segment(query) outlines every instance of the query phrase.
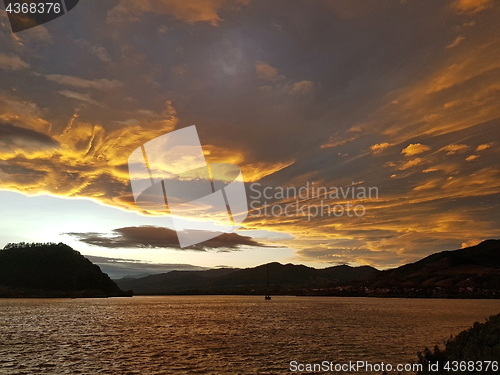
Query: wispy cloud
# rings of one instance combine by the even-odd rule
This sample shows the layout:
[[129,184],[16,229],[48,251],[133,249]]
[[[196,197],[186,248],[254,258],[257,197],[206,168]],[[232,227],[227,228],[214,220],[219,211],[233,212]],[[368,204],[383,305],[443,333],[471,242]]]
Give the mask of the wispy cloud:
[[442,148],[440,151],[445,151],[446,153],[446,155],[451,155],[464,152],[469,149],[469,146],[464,144],[451,144]]
[[122,86],[121,82],[117,80],[100,79],[88,80],[73,76],[59,75],[55,74],[44,76],[47,80],[61,84],[71,86],[77,88],[87,88],[104,91],[116,89]]
[[416,158],[403,164],[399,169],[404,170],[417,166],[423,163],[423,159],[419,158]]
[[453,48],[459,45],[465,38],[462,34],[461,36],[458,36],[453,42],[446,46],[446,48]]
[[113,64],[113,62],[108,52],[103,46],[95,45],[83,39],[77,39],[76,41],[75,39],[75,44],[85,49],[90,53],[97,57],[100,61],[105,62],[103,63]]
[[21,60],[21,58],[17,56],[10,54],[8,54],[0,53],[0,69],[11,70],[20,70],[27,69],[31,66],[29,64]]
[[386,142],[385,143],[375,144],[371,146],[370,147],[370,148],[374,154],[378,154],[382,152],[389,147],[390,147],[390,144]]
[[58,91],[58,93],[65,97],[77,100],[88,104],[95,105],[101,107],[105,106],[104,105],[91,98],[92,97],[88,94],[84,94],[72,91],[66,90],[61,90],[63,91]]

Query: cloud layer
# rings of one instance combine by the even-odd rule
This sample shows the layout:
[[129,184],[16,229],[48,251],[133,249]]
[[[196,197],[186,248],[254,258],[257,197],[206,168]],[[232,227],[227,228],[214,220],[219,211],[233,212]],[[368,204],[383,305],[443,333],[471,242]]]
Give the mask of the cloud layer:
[[[291,239],[278,241],[220,237],[227,243],[204,245],[203,249],[236,248],[261,245],[286,246],[296,251],[296,260],[321,263],[353,262],[384,267],[418,259],[437,250],[458,248],[463,243],[498,236],[500,176],[499,150],[500,30],[497,26],[499,5],[494,0],[453,0],[393,2],[384,7],[362,1],[289,3],[283,0],[272,2],[216,0],[120,0],[110,5],[88,3],[88,11],[73,14],[75,24],[92,25],[96,13],[103,14],[103,23],[90,34],[61,21],[17,35],[10,33],[5,14],[0,15],[0,157],[0,188],[29,193],[47,193],[67,197],[87,197],[118,208],[138,211],[130,191],[127,159],[131,152],[146,142],[167,132],[196,124],[208,163],[227,162],[240,166],[246,183],[259,182],[262,187],[301,187],[313,182],[318,186],[374,186],[379,188],[379,199],[354,201],[367,207],[364,217],[268,217],[257,211],[267,204],[290,204],[290,199],[274,199],[255,203],[243,229],[289,233]],[[172,233],[155,243],[130,231],[75,235],[78,239],[101,247],[175,245]],[[301,204],[321,204],[317,198],[306,198]]]

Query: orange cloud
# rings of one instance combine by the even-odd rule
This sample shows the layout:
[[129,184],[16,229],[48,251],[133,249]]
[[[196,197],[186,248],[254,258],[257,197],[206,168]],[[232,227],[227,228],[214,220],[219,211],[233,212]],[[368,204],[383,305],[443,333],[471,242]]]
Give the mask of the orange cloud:
[[370,148],[373,152],[375,154],[381,153],[384,150],[390,146],[390,144],[388,143],[379,143],[381,144],[377,144],[370,146]]
[[414,188],[415,191],[431,189],[436,187],[436,181],[430,181],[428,182],[427,182]]
[[416,144],[411,144],[401,151],[401,154],[405,154],[405,156],[410,156],[422,153],[431,149],[428,146],[418,143]]
[[245,156],[241,151],[237,150],[219,147],[212,145],[204,145],[203,147],[207,162],[212,163],[227,163],[237,165],[241,168],[243,178],[245,182],[255,182],[267,176],[275,173],[293,164],[296,160],[291,160],[287,161],[274,163],[275,162],[264,162],[264,161],[253,163],[245,162]]
[[436,168],[428,168],[424,170],[421,172],[426,173],[435,172],[439,170]]
[[482,151],[487,149],[491,147],[494,143],[492,141],[491,143],[483,144],[479,145],[476,149],[476,153],[478,151]]
[[255,70],[257,75],[259,79],[271,81],[274,81],[278,79],[278,73],[277,69],[268,64],[264,62],[257,62],[255,65]]
[[445,151],[447,152],[446,155],[452,155],[458,153],[465,152],[470,147],[464,144],[451,144],[449,145],[448,145],[439,150],[440,151]]
[[313,91],[314,86],[313,82],[306,80],[298,82],[297,82],[292,85],[289,92],[292,94],[301,95],[306,95]]
[[[176,111],[168,101],[165,110],[159,113],[142,110],[127,120],[120,122],[121,126],[110,131],[101,126],[80,121],[76,112],[62,132],[48,136],[47,122],[39,118],[33,118],[39,111],[34,104],[6,100],[0,96],[0,109],[3,102],[6,109],[0,119],[25,119],[36,127],[46,129],[45,133],[17,126],[12,122],[0,126],[1,144],[0,184],[3,188],[30,194],[41,192],[70,197],[89,197],[106,204],[128,209],[138,210],[129,190],[128,157],[133,150],[148,141],[175,129],[178,123]],[[207,161],[211,163],[231,163],[241,167],[243,177],[246,182],[257,181],[293,164],[294,160],[281,162],[247,161],[245,156],[241,151],[227,149],[208,144],[204,149]]]
[[453,49],[448,53],[453,53],[452,59],[448,56],[436,62],[430,73],[407,87],[397,89],[386,95],[385,104],[378,109],[363,122],[363,127],[356,126],[356,129],[366,132],[381,133],[389,137],[386,142],[393,143],[400,143],[412,138],[433,135],[440,135],[468,128],[500,117],[500,108],[497,104],[496,98],[500,89],[500,84],[496,78],[495,72],[500,68],[500,32],[494,31],[480,38],[470,37],[468,49]]
[[[45,192],[63,196],[76,196],[96,198],[102,202],[117,206],[126,207],[127,200],[120,197],[127,194],[128,178],[127,160],[128,156],[135,148],[149,140],[174,129],[177,123],[176,113],[168,102],[167,109],[161,114],[163,118],[139,125],[123,127],[113,131],[106,131],[101,126],[80,122],[76,113],[62,133],[52,136],[54,143],[60,145],[54,148],[40,147],[34,150],[24,147],[6,151],[2,153],[2,158],[9,166],[9,180],[0,182],[4,188],[29,193]],[[43,139],[41,135],[32,134],[39,139]],[[32,177],[25,180],[24,175]],[[25,139],[27,134],[21,134]],[[27,108],[34,110],[32,106]]]
[[459,13],[476,13],[483,10],[490,8],[494,5],[492,0],[456,0],[451,6]]
[[406,163],[398,169],[402,170],[406,170],[415,166],[422,164],[423,160],[420,158],[416,158],[416,159],[406,162]]

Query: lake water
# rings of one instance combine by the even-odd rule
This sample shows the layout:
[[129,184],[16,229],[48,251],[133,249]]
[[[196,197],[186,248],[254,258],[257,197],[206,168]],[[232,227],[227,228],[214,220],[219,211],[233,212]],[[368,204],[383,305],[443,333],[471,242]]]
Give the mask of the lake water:
[[162,297],[146,297],[66,300],[62,299],[0,300],[0,374],[258,374],[290,374],[290,362],[304,363],[364,361],[403,364],[416,359],[416,352],[427,346],[442,344],[443,340],[500,311],[500,300],[379,299],[369,298],[275,297],[270,302],[261,297],[217,296]]

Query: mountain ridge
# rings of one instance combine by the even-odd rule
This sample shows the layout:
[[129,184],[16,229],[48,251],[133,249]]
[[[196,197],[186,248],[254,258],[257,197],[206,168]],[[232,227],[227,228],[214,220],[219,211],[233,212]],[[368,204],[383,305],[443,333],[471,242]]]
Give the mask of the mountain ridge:
[[346,264],[319,269],[303,265],[285,264],[275,262],[248,268],[220,268],[205,270],[178,270],[136,278],[124,278],[114,281],[97,266],[78,252],[65,244],[8,244],[0,253],[0,297],[95,296],[112,296],[131,295],[121,290],[126,290],[145,295],[192,294],[252,294],[340,296],[407,297],[466,298],[500,298],[500,239],[490,239],[473,246],[456,250],[448,250],[432,254],[417,261],[395,268],[381,271],[369,266],[352,267]]
[[[120,287],[133,290],[138,294],[268,294],[343,296],[470,298],[500,298],[500,239],[491,239],[474,246],[456,250],[448,250],[432,254],[417,261],[395,268],[381,271],[369,266],[352,267],[347,265],[334,266],[322,269],[317,269],[303,265],[283,264],[274,262],[250,268],[240,269],[217,269],[205,271],[172,271],[166,274],[152,275],[144,278],[115,280]],[[270,287],[266,288],[267,270],[269,270]]]
[[202,271],[172,271],[167,273],[149,276],[137,279],[120,279],[115,281],[122,288],[134,290],[135,294],[219,294],[265,294],[267,290],[267,275],[268,269],[270,286],[274,293],[282,293],[299,288],[318,288],[337,283],[355,280],[368,276],[371,272],[379,272],[375,268],[368,266],[353,267],[345,265],[334,266],[323,269],[317,269],[303,265],[284,264],[273,262],[262,265],[243,269],[225,268]]
[[432,291],[437,292],[444,290],[450,293],[473,292],[473,289],[481,289],[485,291],[500,292],[500,240],[490,239],[476,245],[456,250],[448,250],[430,255],[418,261],[404,265],[394,269],[381,271],[375,275],[370,276],[364,285],[373,288],[383,288],[398,291],[412,289],[422,291],[423,293]]

